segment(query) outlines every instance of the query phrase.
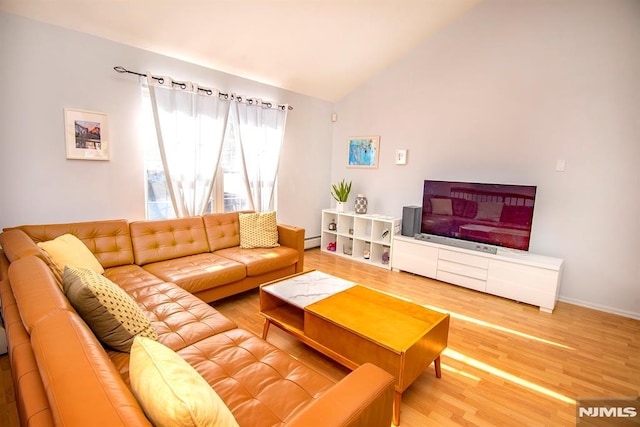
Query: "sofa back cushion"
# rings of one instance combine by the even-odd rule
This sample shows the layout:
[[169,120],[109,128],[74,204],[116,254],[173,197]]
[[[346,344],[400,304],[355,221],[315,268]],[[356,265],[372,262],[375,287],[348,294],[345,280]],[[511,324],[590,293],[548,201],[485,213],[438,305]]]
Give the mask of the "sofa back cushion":
[[9,279],[25,330],[30,334],[35,324],[54,311],[73,311],[72,307],[60,288],[51,270],[43,260],[35,256],[28,256],[15,261],[9,265]]
[[36,255],[46,260],[46,256],[42,250],[25,232],[19,229],[10,229],[0,234],[0,245],[2,248],[5,255],[9,262],[13,262],[18,259],[31,255]]
[[212,251],[239,246],[240,242],[239,212],[232,212],[228,213],[206,214],[203,218],[209,246]]
[[40,225],[27,225],[16,227],[22,230],[37,243],[52,240],[64,234],[72,234],[79,238],[93,253],[104,268],[132,264],[134,260],[128,221],[121,219],[119,220],[110,220],[72,223]]
[[139,221],[130,223],[130,230],[135,260],[136,264],[141,265],[191,255],[209,252],[209,247],[202,217],[189,217],[185,218],[150,221]]

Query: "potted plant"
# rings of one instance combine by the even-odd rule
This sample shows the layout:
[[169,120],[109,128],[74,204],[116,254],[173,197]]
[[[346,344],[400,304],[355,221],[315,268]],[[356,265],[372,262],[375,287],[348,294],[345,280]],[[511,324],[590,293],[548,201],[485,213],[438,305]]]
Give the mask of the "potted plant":
[[337,211],[342,212],[344,211],[344,203],[346,203],[348,199],[349,194],[351,190],[352,183],[350,180],[348,183],[343,179],[340,183],[336,184],[332,184],[332,189],[331,196],[335,199],[337,203],[336,208]]

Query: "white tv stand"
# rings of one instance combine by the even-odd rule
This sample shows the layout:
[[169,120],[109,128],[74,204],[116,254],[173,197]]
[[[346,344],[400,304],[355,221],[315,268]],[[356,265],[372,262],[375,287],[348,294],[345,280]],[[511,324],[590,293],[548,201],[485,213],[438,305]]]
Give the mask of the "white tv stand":
[[393,271],[404,271],[465,287],[482,292],[511,299],[541,307],[540,311],[551,313],[555,306],[558,296],[563,264],[562,259],[532,254],[527,252],[498,248],[496,255],[437,243],[423,241],[400,235],[394,235],[391,263]]

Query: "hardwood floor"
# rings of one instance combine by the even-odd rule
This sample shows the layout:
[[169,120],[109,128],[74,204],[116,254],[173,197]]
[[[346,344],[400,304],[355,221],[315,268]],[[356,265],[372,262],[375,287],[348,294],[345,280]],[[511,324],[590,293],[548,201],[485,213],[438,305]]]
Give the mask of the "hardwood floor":
[[[449,344],[442,357],[442,378],[436,379],[432,366],[404,393],[401,411],[401,427],[458,425],[497,426],[574,426],[576,422],[575,399],[589,397],[636,397],[640,388],[640,321],[563,303],[558,304],[553,314],[541,313],[538,308],[409,274],[389,271],[333,256],[314,249],[306,252],[305,268],[313,268],[399,296],[430,308],[451,312]],[[273,326],[269,333],[269,341],[336,381],[348,373],[346,369],[305,346]],[[258,291],[250,292],[212,304],[244,328],[260,335],[263,324],[263,318],[258,314]]]
[[[451,312],[449,344],[442,357],[442,378],[436,379],[432,366],[421,375],[403,395],[401,427],[462,425],[469,426],[572,426],[576,423],[575,399],[591,397],[637,397],[640,389],[640,321],[559,302],[553,314],[542,313],[535,307],[492,296],[409,274],[393,272],[344,259],[314,249],[307,251],[304,265],[402,297],[430,308]],[[273,326],[267,340],[336,381],[348,374],[348,370],[297,341]],[[254,290],[211,304],[242,327],[260,336],[264,320],[258,313],[258,291]],[[0,426],[18,426],[7,356],[3,355],[0,359]]]

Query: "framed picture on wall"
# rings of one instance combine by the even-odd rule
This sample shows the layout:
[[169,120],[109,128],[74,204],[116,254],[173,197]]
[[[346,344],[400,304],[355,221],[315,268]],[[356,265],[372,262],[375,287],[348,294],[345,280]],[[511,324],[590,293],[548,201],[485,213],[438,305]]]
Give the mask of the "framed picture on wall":
[[353,168],[370,168],[377,169],[378,167],[379,155],[379,148],[380,136],[363,136],[359,137],[348,137],[348,167]]
[[71,159],[94,160],[109,160],[109,147],[108,118],[106,113],[101,113],[66,108],[64,109],[66,152],[66,158]]

